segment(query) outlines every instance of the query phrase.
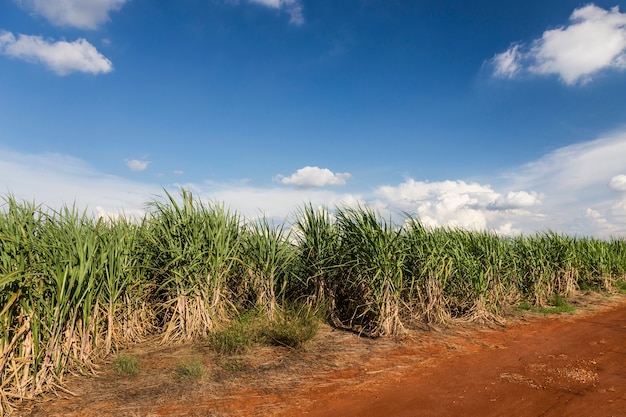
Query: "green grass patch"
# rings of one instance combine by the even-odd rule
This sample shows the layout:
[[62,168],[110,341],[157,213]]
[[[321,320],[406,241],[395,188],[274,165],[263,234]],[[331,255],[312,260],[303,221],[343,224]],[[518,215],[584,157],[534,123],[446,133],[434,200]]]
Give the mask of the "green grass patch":
[[320,320],[316,315],[305,310],[290,310],[283,314],[280,319],[266,327],[263,335],[269,344],[294,349],[299,349],[303,347],[305,343],[313,338],[316,334],[318,330]]
[[620,294],[626,294],[626,280],[617,280],[616,284],[617,290]]
[[557,307],[555,306],[538,308],[537,310],[539,313],[546,314],[570,313],[572,313],[576,310],[573,306],[569,305],[565,306],[561,306]]
[[601,283],[597,282],[582,281],[578,283],[579,290],[585,292],[602,292],[603,290]]
[[566,298],[556,293],[553,298],[549,307],[542,307],[537,309],[537,311],[543,314],[573,313],[575,310],[574,306],[568,304]]
[[207,339],[208,344],[216,353],[224,355],[236,355],[244,353],[255,344],[269,346],[281,346],[296,349],[302,348],[306,342],[313,338],[318,331],[320,320],[316,311],[311,311],[305,308],[295,308],[291,307],[280,311],[274,321],[267,320],[267,316],[255,310],[242,315],[240,319],[223,329],[213,332]]
[[521,311],[527,311],[539,313],[547,315],[548,314],[571,313],[575,311],[575,307],[571,305],[567,302],[566,298],[560,295],[556,294],[552,299],[549,306],[545,307],[538,307],[534,306],[528,301],[524,301],[517,306],[517,309]]
[[256,341],[256,337],[253,325],[253,319],[248,315],[244,315],[238,320],[234,321],[231,325],[223,329],[214,332],[210,334],[207,340],[210,347],[216,352],[223,355],[228,355],[241,354],[247,351]]
[[199,359],[195,358],[188,361],[186,361],[178,365],[176,372],[177,376],[181,379],[188,379],[192,378],[196,379],[201,378],[206,374],[206,370],[202,362]]
[[221,368],[226,371],[235,373],[236,372],[240,372],[244,370],[248,367],[248,363],[242,358],[234,357],[235,358],[230,358],[221,363]]
[[134,356],[122,354],[117,356],[112,365],[114,370],[119,374],[133,377],[138,375],[139,372],[137,359]]

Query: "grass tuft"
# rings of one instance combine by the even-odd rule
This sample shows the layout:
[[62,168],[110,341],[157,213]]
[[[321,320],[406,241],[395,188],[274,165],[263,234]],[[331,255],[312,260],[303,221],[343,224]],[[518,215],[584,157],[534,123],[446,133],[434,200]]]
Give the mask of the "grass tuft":
[[528,301],[524,301],[517,306],[517,309],[521,311],[526,311],[540,313],[545,315],[552,314],[567,313],[571,313],[575,311],[575,307],[568,303],[565,297],[557,294],[553,296],[553,297],[548,307],[535,307]]
[[255,337],[250,324],[245,320],[240,320],[225,328],[214,332],[209,335],[207,340],[210,347],[219,354],[228,355],[241,354],[247,351],[255,342]]
[[538,308],[537,311],[543,314],[573,313],[575,310],[574,306],[568,304],[566,298],[558,294],[555,294],[551,302],[551,306],[543,308]]
[[188,361],[182,363],[177,367],[176,372],[177,376],[181,379],[197,379],[201,378],[206,374],[206,370],[202,362],[199,359],[195,358]]
[[133,377],[137,376],[139,372],[137,359],[133,356],[129,355],[121,354],[115,360],[112,365],[114,370],[119,374]]
[[301,349],[304,344],[315,336],[319,327],[320,319],[317,313],[304,308],[286,308],[276,315],[275,320],[271,321],[263,313],[256,310],[249,312],[224,329],[211,333],[207,339],[209,346],[217,353],[223,355],[235,355],[244,353],[255,344],[274,346],[281,346],[294,349]]
[[291,311],[282,315],[281,319],[270,325],[264,330],[264,334],[269,344],[294,349],[301,349],[307,341],[311,340],[317,333],[319,326],[319,319],[314,315],[301,311]]
[[244,370],[248,367],[248,363],[242,358],[234,357],[235,358],[230,358],[221,363],[221,368],[226,371],[231,372],[240,372]]

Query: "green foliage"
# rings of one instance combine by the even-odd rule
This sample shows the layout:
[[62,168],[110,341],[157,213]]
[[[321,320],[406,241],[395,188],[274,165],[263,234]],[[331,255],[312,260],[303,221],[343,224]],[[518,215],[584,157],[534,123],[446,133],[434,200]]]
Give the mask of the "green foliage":
[[542,307],[537,309],[537,311],[543,314],[551,314],[568,313],[572,313],[576,310],[573,306],[569,305],[564,305],[566,306],[562,306]]
[[279,312],[274,320],[270,320],[260,309],[251,310],[222,330],[215,331],[208,336],[207,343],[215,352],[225,355],[241,354],[245,352],[255,344],[282,346],[297,349],[302,348],[306,342],[313,338],[317,332],[320,323],[319,314],[303,307],[297,308],[288,306]]
[[133,377],[138,375],[139,371],[138,362],[134,356],[122,354],[118,355],[112,364],[113,369],[118,373],[122,375],[129,376]]
[[190,192],[182,190],[180,202],[172,195],[168,193],[166,202],[153,201],[150,205],[151,210],[146,223],[148,252],[145,261],[158,288],[159,298],[159,314],[165,326],[164,340],[182,340],[205,336],[212,329],[227,319],[229,313],[234,307],[231,302],[228,284],[239,261],[240,251],[240,218],[218,205],[208,205],[193,197]]
[[229,358],[222,362],[220,365],[223,370],[230,372],[240,372],[244,370],[248,367],[248,363],[241,358],[235,357],[233,358]]
[[261,333],[260,338],[265,339],[269,344],[281,346],[294,349],[301,349],[307,341],[311,340],[317,333],[320,321],[316,315],[302,309],[289,309],[281,315],[280,319],[261,329]]
[[207,338],[208,345],[215,351],[220,354],[230,355],[243,353],[251,347],[256,342],[256,336],[254,330],[249,322],[244,320],[238,320],[226,328],[212,332]]
[[341,261],[339,247],[340,242],[338,229],[332,220],[332,216],[327,208],[316,209],[310,204],[305,206],[298,212],[294,227],[297,244],[297,268],[296,279],[291,281],[291,285],[288,289],[292,300],[307,296],[315,305],[332,305],[334,301],[333,295],[337,286]]
[[555,294],[552,299],[549,305],[545,307],[539,307],[533,306],[530,302],[526,301],[522,302],[517,308],[522,311],[527,311],[536,312],[544,314],[549,314],[570,313],[574,312],[575,308],[567,302],[567,300],[562,295]]
[[202,362],[198,358],[193,358],[178,365],[176,369],[176,373],[179,379],[198,379],[203,377],[206,373],[206,369]]
[[275,226],[264,218],[247,225],[242,240],[242,263],[246,271],[248,295],[251,306],[259,311],[264,311],[270,321],[274,320],[278,307],[278,301],[285,296],[285,291],[292,276],[296,252],[294,246],[290,242],[290,233],[286,231],[283,225]]
[[336,217],[340,243],[338,250],[341,255],[339,271],[342,277],[337,288],[338,297],[337,312],[339,319],[352,325],[356,324],[363,327],[366,333],[373,335],[393,334],[403,329],[400,314],[402,293],[405,287],[405,265],[407,253],[405,249],[403,237],[403,228],[396,228],[391,222],[380,220],[372,210],[361,208],[343,208],[337,210]]

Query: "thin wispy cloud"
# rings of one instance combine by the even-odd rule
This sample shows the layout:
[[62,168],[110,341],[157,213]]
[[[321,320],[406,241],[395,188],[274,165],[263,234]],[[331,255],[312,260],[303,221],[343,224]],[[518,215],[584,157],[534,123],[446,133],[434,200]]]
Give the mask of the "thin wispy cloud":
[[[605,135],[593,140],[560,148],[518,169],[506,176],[508,185],[518,189],[533,190],[542,194],[542,208],[546,216],[545,226],[577,233],[587,233],[595,228],[588,224],[589,220],[601,218],[605,220],[603,228],[605,234],[626,234],[626,216],[625,193],[620,192],[626,180],[624,162],[626,158],[626,131],[622,130]],[[589,216],[589,209],[598,216]]]
[[512,79],[518,74],[521,69],[521,64],[522,54],[520,50],[521,45],[517,44],[513,44],[507,51],[498,54],[491,60],[494,65],[494,76],[501,78],[507,78]]
[[75,72],[80,72],[94,74],[110,73],[113,69],[112,62],[103,55],[89,42],[81,38],[71,42],[63,40],[59,41],[50,40],[37,36],[18,34],[16,38],[13,33],[6,31],[0,31],[0,53],[9,57],[43,65],[59,75],[63,76]]
[[300,0],[247,0],[251,3],[258,4],[267,7],[283,11],[289,15],[290,19],[290,23],[297,25],[304,24],[303,7]]
[[128,0],[14,0],[35,14],[44,18],[54,25],[72,27],[80,29],[95,29],[102,24],[108,21],[110,13],[121,9]]
[[326,168],[321,168],[313,166],[307,166],[297,170],[296,172],[291,175],[286,177],[281,175],[276,176],[274,180],[283,184],[306,188],[307,187],[319,187],[345,185],[347,180],[352,176],[348,173],[334,173],[330,170]]
[[574,10],[570,17],[569,25],[545,31],[541,38],[535,40],[529,45],[516,42],[505,51],[494,56],[491,61],[494,67],[494,76],[502,78],[514,78],[523,73],[539,75],[557,75],[566,85],[584,84],[590,82],[593,76],[604,70],[626,70],[626,14],[620,12],[617,6],[607,10],[592,4]]
[[159,185],[138,182],[100,172],[81,159],[56,153],[27,154],[0,148],[0,189],[3,195],[11,194],[19,200],[29,201],[56,209],[62,206],[75,204],[78,209],[84,209],[93,214],[101,213],[139,215],[144,211],[145,203],[151,200],[154,195],[162,194],[162,189]]

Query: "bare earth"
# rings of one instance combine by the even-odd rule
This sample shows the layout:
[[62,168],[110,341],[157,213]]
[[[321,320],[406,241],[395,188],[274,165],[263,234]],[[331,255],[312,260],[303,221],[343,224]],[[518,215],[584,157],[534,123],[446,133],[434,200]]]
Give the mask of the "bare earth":
[[[63,394],[23,405],[17,414],[23,416],[151,416],[304,416],[383,417],[482,415],[487,416],[626,416],[626,296],[585,295],[577,298],[577,313],[545,316],[527,313],[509,318],[505,327],[489,328],[460,324],[445,330],[412,332],[404,338],[367,339],[324,326],[303,352],[279,348],[260,348],[241,356],[221,359],[203,345],[163,349],[154,340],[125,351],[139,358],[140,374],[136,377],[118,375],[105,363],[97,376],[68,379],[68,389],[75,395]],[[192,359],[201,360],[206,370],[204,378],[180,377],[175,370]]]

